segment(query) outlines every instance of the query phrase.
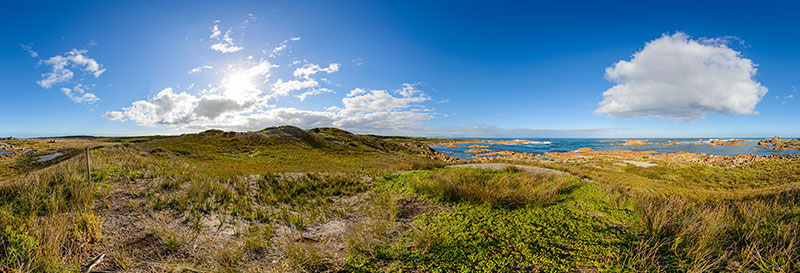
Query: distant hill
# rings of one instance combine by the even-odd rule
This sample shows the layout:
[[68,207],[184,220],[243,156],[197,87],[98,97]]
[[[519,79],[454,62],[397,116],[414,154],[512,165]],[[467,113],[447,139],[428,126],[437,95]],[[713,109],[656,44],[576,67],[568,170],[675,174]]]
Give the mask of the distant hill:
[[306,130],[292,126],[279,126],[266,128],[258,131],[243,132],[225,131],[215,129],[193,134],[186,134],[169,137],[158,136],[151,139],[147,137],[129,138],[119,138],[118,141],[133,143],[141,150],[152,153],[163,153],[200,159],[217,159],[223,157],[269,157],[297,155],[302,152],[312,157],[318,154],[353,157],[366,155],[381,156],[395,155],[418,156],[451,161],[456,160],[431,149],[420,138],[396,137],[387,137],[371,135],[362,135],[335,128],[318,128]]

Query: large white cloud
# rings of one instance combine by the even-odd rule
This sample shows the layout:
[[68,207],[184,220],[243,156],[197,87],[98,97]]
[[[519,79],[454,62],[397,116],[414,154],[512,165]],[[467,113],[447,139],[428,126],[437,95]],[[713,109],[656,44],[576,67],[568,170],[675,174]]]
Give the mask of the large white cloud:
[[[272,69],[277,66],[264,59],[252,62],[242,68],[231,68],[218,85],[211,85],[197,94],[192,94],[185,92],[176,93],[172,88],[165,88],[152,98],[133,102],[130,107],[125,107],[120,111],[110,111],[105,114],[106,119],[122,121],[131,121],[143,126],[170,125],[180,126],[217,119],[224,115],[237,115],[251,110],[258,105],[265,104],[269,97],[265,91]],[[210,67],[205,69],[214,69]]]
[[431,99],[423,92],[418,90],[405,97],[399,89],[396,93],[401,95],[395,96],[384,90],[371,90],[355,89],[342,100],[343,107],[331,107],[317,111],[275,106],[264,103],[246,105],[222,96],[205,94],[196,96],[184,92],[178,93],[167,87],[151,99],[138,101],[120,111],[110,111],[105,114],[105,119],[121,121],[131,121],[143,126],[167,125],[195,129],[204,129],[213,128],[235,130],[254,130],[270,126],[289,124],[302,127],[336,127],[369,132],[388,132],[400,130],[413,130],[422,126],[425,121],[434,118],[435,114],[428,108],[417,104]]
[[670,35],[666,35],[647,43],[642,50],[634,54],[630,61],[622,60],[607,68],[604,77],[617,84],[605,92],[594,114],[607,114],[613,118],[634,119],[648,117],[668,118],[681,122],[691,122],[711,113],[736,114],[757,114],[756,105],[767,92],[767,88],[763,86],[754,79],[757,70],[755,64],[749,59],[742,57],[741,53],[728,47],[723,39],[692,39],[687,35],[681,32]]

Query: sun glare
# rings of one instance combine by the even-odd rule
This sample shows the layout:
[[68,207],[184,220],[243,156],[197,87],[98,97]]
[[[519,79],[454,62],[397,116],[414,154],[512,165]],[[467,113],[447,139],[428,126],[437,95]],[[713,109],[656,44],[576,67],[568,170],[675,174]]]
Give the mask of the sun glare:
[[251,93],[257,89],[251,78],[247,73],[243,72],[237,72],[230,75],[224,79],[223,85],[225,89],[226,94],[236,99],[242,98],[247,96]]
[[226,80],[225,86],[230,90],[235,91],[246,91],[254,88],[255,87],[250,77],[246,73],[241,72],[235,73],[229,76]]

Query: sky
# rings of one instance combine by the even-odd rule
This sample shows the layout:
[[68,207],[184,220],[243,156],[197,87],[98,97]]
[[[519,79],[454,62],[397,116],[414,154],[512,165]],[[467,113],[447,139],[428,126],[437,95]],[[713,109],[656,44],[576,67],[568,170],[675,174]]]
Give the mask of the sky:
[[419,136],[545,138],[572,137],[800,137],[800,49],[800,22],[797,18],[798,2],[676,1],[169,1],[21,1],[5,3],[0,11],[0,22],[4,27],[0,51],[0,136],[120,135],[182,134],[212,129],[246,131],[287,124],[303,128],[336,127],[358,133]]

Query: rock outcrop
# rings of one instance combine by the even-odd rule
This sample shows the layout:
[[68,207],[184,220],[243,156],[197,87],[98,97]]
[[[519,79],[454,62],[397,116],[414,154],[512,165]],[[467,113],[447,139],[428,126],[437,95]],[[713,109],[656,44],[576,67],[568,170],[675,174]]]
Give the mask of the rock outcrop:
[[617,144],[620,145],[653,145],[654,143],[649,142],[642,140],[635,140],[627,139],[629,140],[625,140],[623,143]]
[[466,150],[465,153],[470,153],[477,154],[482,153],[491,152],[494,150],[479,148],[474,148],[472,149]]
[[800,139],[782,139],[775,135],[772,139],[758,142],[756,146],[773,151],[797,150],[800,150]]

